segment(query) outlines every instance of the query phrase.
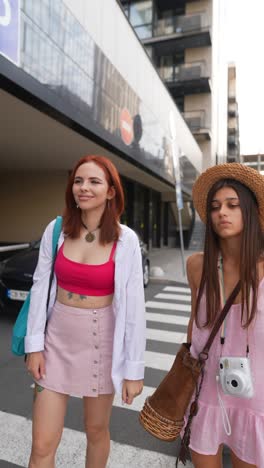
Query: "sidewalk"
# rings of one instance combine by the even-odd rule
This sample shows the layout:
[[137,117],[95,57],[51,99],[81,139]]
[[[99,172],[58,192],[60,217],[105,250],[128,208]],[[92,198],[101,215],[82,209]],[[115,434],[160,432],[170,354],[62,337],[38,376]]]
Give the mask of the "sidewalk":
[[[183,272],[182,261],[181,248],[170,248],[164,247],[162,248],[157,248],[153,249],[149,252],[150,266],[150,280],[154,282],[161,282],[170,281],[177,282],[188,283],[186,275],[185,276]],[[186,271],[186,259],[195,252],[191,250],[184,250],[184,266]],[[163,274],[158,274],[163,272]]]

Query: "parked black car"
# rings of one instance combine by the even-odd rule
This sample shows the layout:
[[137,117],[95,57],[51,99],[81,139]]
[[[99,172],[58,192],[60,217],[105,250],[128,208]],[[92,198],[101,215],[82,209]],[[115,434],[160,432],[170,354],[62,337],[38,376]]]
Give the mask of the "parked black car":
[[[32,285],[33,274],[37,263],[40,243],[40,241],[36,241],[38,242],[32,243],[30,247],[5,260],[0,263],[0,305],[2,308],[8,304],[13,306],[16,308],[20,308],[22,303],[26,298],[29,291]],[[139,239],[142,257],[142,262],[144,286],[145,288],[148,284],[149,280],[149,272],[150,266],[147,247],[140,238]]]

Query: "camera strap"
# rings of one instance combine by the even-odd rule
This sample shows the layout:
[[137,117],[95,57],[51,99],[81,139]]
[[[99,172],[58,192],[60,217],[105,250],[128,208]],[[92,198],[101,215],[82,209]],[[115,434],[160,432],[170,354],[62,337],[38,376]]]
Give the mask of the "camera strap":
[[[220,384],[220,378],[217,373],[216,378],[217,393],[219,405],[221,410],[222,419],[225,432],[229,437],[232,431],[230,422],[223,400],[222,400],[219,388]],[[222,308],[226,304],[226,300],[224,287],[223,264],[223,258],[220,252],[218,259],[218,272],[220,292],[220,302]],[[226,333],[226,319],[224,319],[221,329],[220,342],[222,346],[224,345]]]
[[[219,281],[220,295],[220,299],[221,307],[223,308],[226,303],[226,299],[225,292],[224,284],[223,263],[223,258],[221,253],[219,253],[218,260],[218,275]],[[223,346],[225,342],[226,334],[226,318],[225,318],[222,324],[221,330],[220,341],[221,345]],[[246,356],[248,356],[249,350],[248,327],[247,326],[247,333],[246,352]],[[251,302],[252,290],[250,290],[250,304]]]
[[226,409],[223,401],[221,397],[220,390],[219,392],[220,380],[219,375],[216,375],[216,379],[217,391],[218,399],[221,411],[224,429],[227,435],[230,436],[232,431],[231,426],[231,425]]

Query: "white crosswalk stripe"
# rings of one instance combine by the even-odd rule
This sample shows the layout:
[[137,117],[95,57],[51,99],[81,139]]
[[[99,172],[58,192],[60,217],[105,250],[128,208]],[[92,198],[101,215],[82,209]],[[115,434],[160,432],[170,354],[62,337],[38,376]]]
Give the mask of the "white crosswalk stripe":
[[161,342],[170,343],[174,343],[179,344],[185,341],[186,341],[186,334],[181,332],[167,331],[155,329],[151,329],[149,328],[148,327],[146,337],[147,335],[147,339]]
[[146,351],[145,354],[145,359],[146,367],[156,369],[168,371],[171,367],[175,358],[175,355],[172,355],[163,353],[159,353],[150,351]]
[[155,299],[165,299],[178,301],[191,302],[191,298],[189,295],[185,295],[166,293],[160,293],[156,295],[155,294]]
[[[0,411],[0,459],[24,467],[28,466],[28,462],[30,454],[31,440],[31,421],[24,417],[7,413]],[[143,468],[175,468],[175,457],[170,456],[147,450],[111,441],[111,447],[110,456],[107,464],[107,468],[124,468],[124,453],[125,455],[125,466],[132,468],[138,468],[139,465]],[[57,453],[56,460],[56,468],[79,468],[83,467],[85,463],[86,441],[86,435],[82,432],[65,428],[63,434]],[[179,468],[184,467],[180,463]]]
[[183,325],[187,326],[189,321],[189,317],[173,315],[162,314],[156,313],[146,312],[146,319],[149,321],[159,322],[169,324]]
[[167,286],[163,288],[163,291],[170,292],[185,292],[191,294],[190,288],[188,287],[171,286]]
[[183,304],[172,303],[153,301],[147,301],[146,303],[146,307],[149,308],[159,309],[168,310],[183,311],[190,312],[191,310],[191,305]]

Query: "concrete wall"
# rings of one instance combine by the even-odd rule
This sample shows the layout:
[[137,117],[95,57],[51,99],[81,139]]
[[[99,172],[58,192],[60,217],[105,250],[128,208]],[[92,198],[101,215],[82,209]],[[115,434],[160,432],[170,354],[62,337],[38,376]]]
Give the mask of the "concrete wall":
[[203,155],[203,170],[207,169],[208,167],[212,166],[212,152],[211,141],[207,140],[203,140],[205,141],[199,142],[199,145]]
[[209,24],[211,24],[210,17],[211,19],[212,11],[212,0],[202,0],[198,2],[188,2],[186,5],[186,14],[190,14],[199,12],[203,12],[207,13],[209,20]]
[[185,96],[184,104],[184,108],[185,112],[199,110],[204,110],[206,115],[205,122],[205,127],[210,129],[211,127],[211,95],[208,93],[203,93],[205,94],[200,94]]
[[199,48],[193,48],[185,49],[185,63],[200,62],[204,62],[205,64],[205,76],[207,77],[211,77],[211,73],[212,59],[211,54],[212,56],[212,51],[211,47],[203,47]]
[[26,242],[36,240],[40,237],[45,227],[53,218],[62,213],[64,206],[64,194],[68,176],[67,171],[62,171],[57,173],[51,172],[18,172],[7,172],[0,174],[0,211],[5,220],[1,222],[0,241],[5,242]]

